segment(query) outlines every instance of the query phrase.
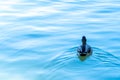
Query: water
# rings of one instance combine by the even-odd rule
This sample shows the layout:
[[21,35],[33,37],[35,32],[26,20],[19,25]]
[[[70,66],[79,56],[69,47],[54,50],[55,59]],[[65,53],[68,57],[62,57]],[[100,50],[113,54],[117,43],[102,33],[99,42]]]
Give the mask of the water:
[[[119,35],[120,35],[119,29],[120,30],[119,24],[120,18],[120,0],[90,0],[92,1],[86,0],[0,0],[0,80],[120,80],[120,53],[119,55],[120,49],[120,45],[119,43],[120,39]],[[84,61],[81,61],[78,59],[76,49],[81,43],[81,38],[84,34],[88,40],[88,44],[92,46],[93,50],[93,55],[88,58]]]

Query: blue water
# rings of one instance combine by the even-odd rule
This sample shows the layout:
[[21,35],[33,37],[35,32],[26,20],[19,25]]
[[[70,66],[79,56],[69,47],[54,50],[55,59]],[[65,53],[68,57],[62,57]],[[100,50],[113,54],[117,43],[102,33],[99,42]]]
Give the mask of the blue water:
[[[119,45],[120,37],[120,0],[0,0],[0,80],[120,80],[120,43]],[[88,44],[92,46],[93,50],[93,55],[89,57],[84,61],[80,61],[76,54],[77,54],[76,49],[81,43],[81,38],[84,34],[88,40]]]

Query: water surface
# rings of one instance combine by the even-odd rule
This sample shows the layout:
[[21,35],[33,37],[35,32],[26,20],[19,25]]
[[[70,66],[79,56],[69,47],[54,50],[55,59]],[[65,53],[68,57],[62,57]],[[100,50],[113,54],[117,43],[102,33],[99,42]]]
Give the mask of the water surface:
[[[30,0],[0,0],[0,52],[0,79],[3,80],[119,80],[120,78],[120,53],[119,55],[120,49],[120,45],[119,43],[120,39],[119,35],[120,35],[119,29],[120,30],[119,24],[120,18],[120,0],[106,0],[102,1],[94,0],[88,1],[90,0]],[[81,38],[84,34],[88,40],[88,44],[92,46],[93,50],[93,55],[89,57],[84,61],[80,61],[76,54],[77,54],[76,49],[81,43]]]

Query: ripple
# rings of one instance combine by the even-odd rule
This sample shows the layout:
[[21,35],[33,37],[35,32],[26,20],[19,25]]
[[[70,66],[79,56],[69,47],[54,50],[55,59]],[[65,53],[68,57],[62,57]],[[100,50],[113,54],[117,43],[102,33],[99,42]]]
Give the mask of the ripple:
[[[0,77],[1,80],[14,80],[18,79],[23,80],[67,80],[65,79],[72,80],[79,80],[77,79],[86,80],[119,80],[119,72],[120,58],[119,51],[120,53],[119,46],[120,46],[119,41],[120,41],[119,34],[120,34],[119,29],[120,29],[119,24],[120,19],[119,16],[119,6],[120,0],[108,0],[100,1],[94,0],[90,1],[86,0],[31,0],[0,0],[0,46],[0,65],[1,63],[0,70],[1,68]],[[88,57],[85,61],[80,61],[76,54],[77,45],[81,44],[81,35],[85,35],[89,44],[91,45],[94,51],[92,56]]]
[[[72,48],[74,49],[70,49],[70,51],[67,51],[58,56],[51,60],[50,64],[48,64],[46,68],[50,68],[51,73],[62,74],[60,73],[68,74],[65,76],[69,75],[73,75],[71,76],[75,75],[74,76],[78,74],[82,74],[82,76],[91,75],[91,76],[94,75],[95,72],[98,71],[99,68],[99,72],[98,73],[106,72],[112,69],[111,68],[113,69],[114,66],[114,69],[118,69],[118,67],[116,66],[118,66],[120,62],[118,57],[115,56],[110,53],[104,51],[98,48],[93,47],[94,52],[92,56],[85,61],[83,62],[85,63],[82,62],[78,59],[77,58],[76,52],[74,51],[76,51],[76,47]],[[49,74],[47,80],[52,79],[52,78],[55,79],[57,79],[53,77],[57,76],[56,77],[59,75]],[[89,73],[91,74],[85,74],[85,75],[81,73],[87,73],[87,71],[91,70],[93,71]],[[105,75],[101,76],[103,75],[100,76],[96,78],[99,79],[100,77],[104,77],[104,78],[107,76]],[[89,65],[89,67],[85,66],[88,65]],[[62,71],[63,69],[64,71],[64,72]],[[57,78],[60,79],[60,77]],[[109,79],[109,78],[105,78],[107,79]],[[101,70],[102,72],[100,72]],[[79,77],[81,77],[80,75]]]

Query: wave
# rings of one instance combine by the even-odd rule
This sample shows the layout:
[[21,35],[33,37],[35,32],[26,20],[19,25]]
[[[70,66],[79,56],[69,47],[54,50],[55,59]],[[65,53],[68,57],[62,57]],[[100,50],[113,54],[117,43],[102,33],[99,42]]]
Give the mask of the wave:
[[[89,75],[94,76],[96,72],[98,76],[98,73],[107,72],[108,70],[111,74],[112,72],[109,71],[109,70],[115,68],[113,69],[118,69],[118,65],[120,65],[120,61],[119,61],[120,59],[119,58],[115,56],[110,53],[98,48],[94,47],[93,48],[93,52],[92,56],[91,56],[87,59],[84,61],[80,61],[76,54],[78,53],[76,51],[77,47],[74,47],[60,54],[59,56],[55,57],[49,61],[49,62],[44,68],[50,71],[49,72],[48,74],[47,72],[47,78],[45,75],[44,79],[47,80],[52,80],[61,79],[59,78],[64,79],[59,76],[63,76],[69,78],[67,79],[73,80],[73,78],[72,77],[74,76],[80,77],[82,76],[77,76],[80,74],[84,75],[82,77],[84,76],[85,78],[85,75],[89,76],[87,77],[91,76]],[[106,76],[105,74],[103,75],[102,75],[98,77],[97,76],[97,80],[100,80],[102,78],[106,78],[108,80],[110,76]],[[89,80],[95,80],[94,77],[91,77],[93,78]],[[92,71],[90,73],[86,72],[88,71]],[[67,76],[69,75],[73,75],[72,76],[71,78],[71,76]],[[99,70],[100,70],[100,72],[96,71]],[[87,74],[82,74],[83,73],[87,73]],[[74,80],[78,80],[76,79],[75,79]],[[87,80],[86,78],[85,80]],[[73,73],[75,74],[72,74]]]

